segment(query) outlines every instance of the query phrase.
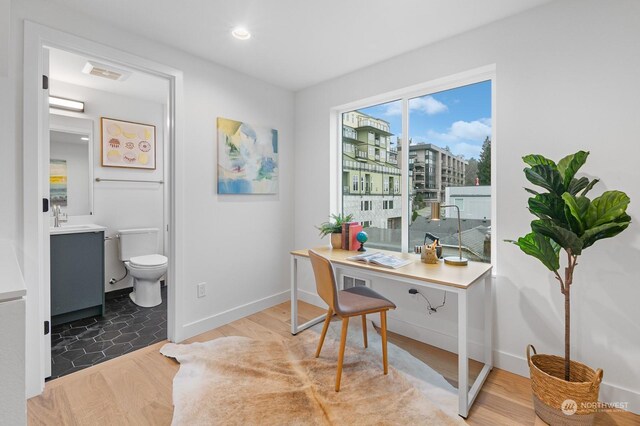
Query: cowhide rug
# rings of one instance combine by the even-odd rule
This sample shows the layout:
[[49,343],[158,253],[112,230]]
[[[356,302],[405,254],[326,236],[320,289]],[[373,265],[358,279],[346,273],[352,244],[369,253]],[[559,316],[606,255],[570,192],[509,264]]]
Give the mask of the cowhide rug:
[[369,349],[363,349],[360,320],[350,323],[340,391],[334,391],[340,328],[340,322],[332,322],[319,359],[313,358],[322,324],[301,333],[294,338],[277,341],[264,341],[241,337],[224,337],[207,342],[182,345],[169,343],[160,350],[163,355],[177,359],[181,366],[174,379],[173,397],[174,405],[173,425],[453,425],[464,424],[457,415],[457,392],[442,376],[403,350],[389,343],[389,375],[383,375],[381,356],[381,339],[370,323],[368,327]]

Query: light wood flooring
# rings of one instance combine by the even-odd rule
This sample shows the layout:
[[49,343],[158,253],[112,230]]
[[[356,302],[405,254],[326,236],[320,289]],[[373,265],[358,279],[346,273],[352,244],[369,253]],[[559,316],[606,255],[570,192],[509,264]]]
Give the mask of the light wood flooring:
[[[161,342],[137,351],[47,383],[43,394],[28,401],[28,425],[169,425],[172,418],[172,380],[179,367],[177,362],[160,354],[159,350],[165,342]],[[532,406],[529,380],[500,369],[494,368],[482,389],[467,419],[468,425],[544,425],[535,415]],[[205,341],[225,336],[243,336],[259,339],[276,339],[285,340],[295,338],[290,333],[290,308],[287,302],[233,322],[190,339],[186,342]],[[389,341],[406,350],[439,372],[455,386],[457,379],[457,355],[389,332]],[[598,413],[596,425],[640,425],[640,417],[629,413]],[[299,306],[300,321],[306,321],[324,312],[318,308],[300,301]],[[472,362],[470,369],[473,377],[479,370],[479,365]]]

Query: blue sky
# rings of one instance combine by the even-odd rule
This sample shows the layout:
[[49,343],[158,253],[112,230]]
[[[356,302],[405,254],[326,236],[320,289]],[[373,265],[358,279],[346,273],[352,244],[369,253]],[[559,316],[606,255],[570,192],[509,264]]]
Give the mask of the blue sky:
[[[467,158],[478,158],[481,151],[482,144],[486,137],[491,135],[491,82],[487,81],[427,95],[410,100],[409,131],[413,144],[422,142],[435,144],[443,148],[449,146],[452,152],[457,155],[463,155]],[[391,132],[395,135],[401,135],[401,101],[395,101],[359,110],[364,113],[388,121],[391,126]]]

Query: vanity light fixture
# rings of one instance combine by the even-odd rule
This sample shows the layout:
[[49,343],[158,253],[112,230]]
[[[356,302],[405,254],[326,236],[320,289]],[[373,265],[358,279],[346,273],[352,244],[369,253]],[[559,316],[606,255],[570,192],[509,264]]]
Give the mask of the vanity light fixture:
[[251,38],[251,34],[246,28],[242,27],[237,27],[232,30],[232,36],[240,40],[247,40]]
[[70,111],[77,112],[84,112],[84,102],[68,99],[53,96],[49,96],[49,104],[50,108],[52,108]]

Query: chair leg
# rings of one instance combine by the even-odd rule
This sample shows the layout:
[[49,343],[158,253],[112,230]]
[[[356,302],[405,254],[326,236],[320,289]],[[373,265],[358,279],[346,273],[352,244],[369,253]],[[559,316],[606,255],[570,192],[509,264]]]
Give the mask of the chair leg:
[[317,358],[319,357],[325,338],[331,319],[333,312],[331,308],[328,308],[327,315],[325,320],[317,349],[315,356]]
[[366,314],[363,314],[362,317],[363,338],[364,342],[364,348],[368,348],[367,328]]
[[349,317],[344,317],[342,320],[342,326],[340,347],[337,370],[335,389],[337,393],[340,389],[340,384],[343,364],[347,333],[348,329]]
[[387,345],[387,328],[386,315],[386,311],[380,311],[381,325],[382,348],[383,356],[383,364],[384,374],[387,375],[388,373],[388,368]]

